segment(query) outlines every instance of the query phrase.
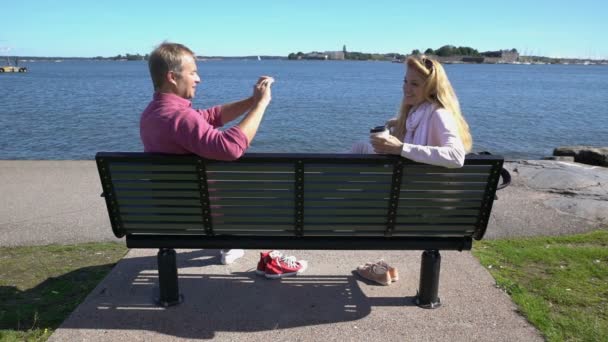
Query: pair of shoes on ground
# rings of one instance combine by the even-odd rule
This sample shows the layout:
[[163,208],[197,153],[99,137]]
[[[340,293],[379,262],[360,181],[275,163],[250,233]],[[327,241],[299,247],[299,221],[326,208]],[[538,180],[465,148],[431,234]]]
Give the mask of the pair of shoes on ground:
[[277,279],[290,276],[294,276],[303,273],[308,267],[307,261],[303,260],[298,260],[293,256],[284,256],[281,252],[274,250],[270,251],[260,253],[260,259],[257,266],[256,274],[263,276],[270,279]]
[[380,260],[374,263],[370,262],[363,265],[357,266],[356,272],[362,277],[382,285],[389,285],[393,282],[398,281],[399,277],[398,271],[396,268],[389,266],[384,260]]
[[244,252],[245,253],[243,249],[231,249],[229,250],[224,249],[220,250],[221,259],[221,263],[224,265],[232,264],[233,263],[238,259],[244,256]]

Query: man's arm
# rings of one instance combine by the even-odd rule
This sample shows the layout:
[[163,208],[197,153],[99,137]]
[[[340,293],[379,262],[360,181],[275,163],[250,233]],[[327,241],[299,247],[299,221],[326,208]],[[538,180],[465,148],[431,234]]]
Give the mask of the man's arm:
[[253,107],[236,127],[239,127],[247,138],[250,145],[256,134],[266,109],[271,100],[271,86],[275,79],[265,76],[260,78],[254,88],[254,95],[252,96],[254,103]]
[[220,110],[221,115],[222,123],[225,124],[235,119],[243,114],[251,108],[255,103],[254,97],[252,96],[243,100],[221,105],[221,112]]

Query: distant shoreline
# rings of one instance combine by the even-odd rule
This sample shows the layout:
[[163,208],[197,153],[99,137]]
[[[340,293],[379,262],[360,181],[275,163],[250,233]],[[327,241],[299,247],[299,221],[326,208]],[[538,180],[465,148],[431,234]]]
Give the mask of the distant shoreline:
[[[260,60],[257,56],[231,57],[199,57],[197,57],[197,62],[222,61],[247,60],[259,62],[266,60],[282,60],[292,62],[310,61],[323,62],[368,62],[403,63],[403,61],[375,60],[316,60],[312,59],[290,60],[288,58],[279,56],[260,56]],[[539,61],[529,62],[493,62],[443,61],[442,64],[498,64],[527,65],[608,65],[608,60],[578,59],[564,59],[564,60],[552,62],[543,62]],[[81,57],[17,57],[19,63],[53,62],[74,61],[118,62],[145,62],[145,60],[133,60],[105,58],[101,59],[97,58]]]

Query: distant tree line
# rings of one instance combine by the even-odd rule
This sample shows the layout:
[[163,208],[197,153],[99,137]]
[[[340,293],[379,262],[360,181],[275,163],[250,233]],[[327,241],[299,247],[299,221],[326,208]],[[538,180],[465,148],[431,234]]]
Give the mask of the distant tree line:
[[139,54],[130,54],[128,53],[124,56],[120,55],[120,54],[114,57],[113,59],[116,60],[125,59],[129,61],[146,60],[148,60],[149,56],[148,54],[147,54],[143,56]]
[[[437,49],[427,48],[424,52],[425,55],[433,55],[441,57],[461,56],[478,57],[500,57],[506,52],[517,53],[517,49],[479,52],[478,50],[471,47],[462,46],[458,47],[451,45],[444,45]],[[344,59],[349,60],[404,60],[406,55],[395,53],[380,54],[376,53],[368,53],[347,51],[345,46],[343,46]],[[287,58],[291,60],[304,59],[324,59],[319,57],[323,53],[314,52],[307,54],[300,52],[295,53],[290,53]],[[418,49],[413,49],[410,55],[420,55],[423,53]]]
[[[445,45],[435,50],[431,48],[429,48],[424,51],[424,55],[434,55],[442,57],[459,56],[472,56],[476,57],[480,56],[491,57],[501,57],[503,52],[508,52],[517,53],[516,49],[507,50],[491,51],[483,52],[481,53],[476,49],[469,47],[458,47],[451,45]],[[413,55],[420,55],[421,53],[419,49],[415,49],[410,53]]]
[[[397,53],[390,53],[384,54],[374,53],[352,52],[347,51],[343,47],[344,59],[349,60],[376,60],[380,61],[391,60],[403,60],[405,57],[405,55]],[[325,58],[316,57],[324,54],[317,52],[312,52],[308,54],[301,52],[291,53],[287,56],[289,60],[307,59],[323,59]]]
[[120,54],[112,57],[106,57],[98,56],[93,58],[93,59],[98,60],[120,60],[135,61],[148,60],[149,56],[149,54],[144,55],[138,54],[131,54],[127,53],[124,55]]
[[291,53],[288,55],[288,59],[291,60],[302,59],[304,55],[304,53],[302,52],[298,52],[296,53]]

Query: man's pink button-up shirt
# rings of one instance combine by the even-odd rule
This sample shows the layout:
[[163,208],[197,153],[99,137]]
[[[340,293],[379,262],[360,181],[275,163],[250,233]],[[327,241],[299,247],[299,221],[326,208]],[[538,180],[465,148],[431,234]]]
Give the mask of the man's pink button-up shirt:
[[155,92],[153,99],[141,115],[140,126],[140,136],[143,143],[145,152],[151,152],[175,154],[186,154],[193,153],[205,158],[219,160],[235,160],[243,155],[249,144],[247,138],[239,127],[235,126],[222,132],[216,128],[223,126],[220,105],[204,110],[192,110],[191,102],[174,94]]

